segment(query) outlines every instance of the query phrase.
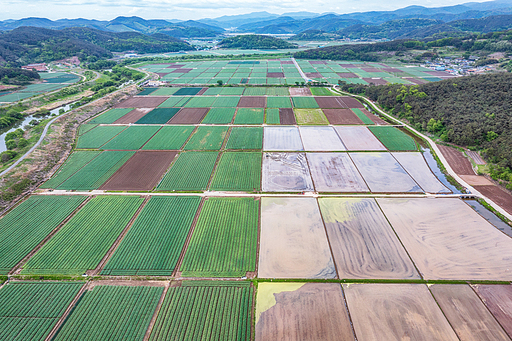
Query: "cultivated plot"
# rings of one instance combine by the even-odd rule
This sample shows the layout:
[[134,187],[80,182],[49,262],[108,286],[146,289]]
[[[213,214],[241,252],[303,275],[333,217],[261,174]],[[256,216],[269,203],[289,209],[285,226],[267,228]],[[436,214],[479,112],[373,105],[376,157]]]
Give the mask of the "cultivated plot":
[[169,120],[168,124],[199,124],[203,119],[207,113],[209,109],[207,108],[182,108]]
[[[137,122],[149,112],[153,109],[147,108],[143,109],[135,109],[130,111],[125,115],[113,122],[115,124],[128,124]],[[120,110],[124,110],[122,109],[117,109]]]
[[66,161],[52,177],[52,178],[39,187],[41,188],[55,188],[59,186],[63,182],[92,160],[102,152],[100,151],[76,151],[72,153]]
[[95,340],[105,339],[116,340],[143,340],[147,329],[163,292],[164,287],[99,285],[86,292],[56,336],[54,340],[84,340],[88,339]]
[[5,340],[45,340],[47,336],[64,313],[68,306],[79,291],[84,283],[78,283],[64,282],[56,283],[12,282],[3,287],[0,293],[0,339]]
[[139,151],[134,155],[109,178],[99,189],[103,190],[122,191],[148,191],[153,189],[157,184],[175,157],[177,152],[173,151]]
[[153,108],[157,107],[169,98],[167,97],[162,97],[152,96],[150,97],[132,97],[116,105],[116,108]]
[[457,336],[432,297],[426,285],[420,284],[344,284],[343,286],[347,302],[357,339],[363,341],[386,340],[401,340],[405,337],[410,340],[439,341],[459,340]]
[[319,203],[338,272],[340,278],[353,279],[419,279],[420,277],[413,264],[379,207],[373,199],[365,198],[320,198]]
[[264,153],[263,157],[262,174],[262,190],[265,192],[288,192],[313,191],[313,184],[309,168],[307,162],[306,157],[304,153]]
[[391,193],[422,192],[422,190],[393,157],[390,153],[382,152],[380,153],[372,152],[370,153],[350,153],[350,156],[372,192]]
[[241,97],[239,103],[238,102],[238,107],[247,108],[265,108],[266,106],[266,98],[264,97],[260,97],[252,96],[250,97]]
[[368,187],[347,153],[307,153],[307,158],[314,185],[317,192],[369,192]]
[[356,115],[355,115],[353,111],[349,109],[323,109],[323,112],[330,124],[337,125],[362,125],[363,121]]
[[334,283],[259,283],[256,305],[256,341],[277,340],[354,340],[354,336],[344,301],[340,284]]
[[216,126],[199,126],[187,143],[184,148],[184,150],[220,150],[220,149],[227,134],[228,127]]
[[90,121],[87,123],[92,124],[110,124],[119,119],[127,114],[132,111],[132,108],[123,108],[121,109],[112,109],[94,118]]
[[263,149],[267,151],[300,151],[304,150],[298,128],[294,127],[264,127],[264,140]]
[[194,126],[164,126],[141,148],[144,150],[180,150],[191,134],[194,129]]
[[451,193],[451,191],[442,184],[431,171],[421,153],[417,152],[403,152],[399,153],[391,153],[399,163],[424,191],[430,193]]
[[257,191],[260,189],[261,177],[261,172],[262,154],[259,152],[224,152],[221,156],[211,184],[210,189],[216,191]]
[[141,148],[161,127],[155,126],[130,126],[111,140],[101,147],[101,149],[106,150],[137,150]]
[[247,150],[254,149],[261,150],[263,143],[263,127],[233,127],[231,130],[226,147],[226,149],[239,150]]
[[191,197],[152,197],[144,207],[125,237],[110,259],[101,273],[103,275],[165,275],[170,276],[174,271],[200,202],[200,197],[189,196]]
[[36,253],[23,267],[22,273],[37,274],[82,274],[88,270],[95,269],[101,260],[121,233],[144,200],[138,197],[100,196],[92,199],[59,230],[57,234]]
[[210,110],[205,117],[202,122],[204,124],[227,124],[231,123],[235,114],[236,110],[236,108],[211,108]]
[[508,334],[510,338],[512,334],[512,285],[473,285],[475,290],[487,307]]
[[77,144],[76,148],[81,149],[97,149],[99,148],[125,129],[125,126],[97,126],[97,127],[89,131],[78,137]]
[[251,332],[253,289],[247,282],[233,282],[183,281],[180,287],[170,287],[164,300],[151,335],[150,340],[154,341],[159,340],[224,340],[229,341],[233,340],[246,341],[251,340]]
[[327,120],[321,109],[294,109],[294,113],[296,118],[297,124],[302,125],[328,125],[329,123]]
[[180,269],[184,277],[240,277],[245,276],[247,272],[255,272],[256,260],[258,225],[259,202],[252,198],[208,198],[204,204]]
[[476,341],[510,340],[506,333],[469,285],[442,285],[436,284],[429,288],[444,314],[461,340]]
[[304,150],[309,151],[344,151],[346,150],[343,144],[333,128],[331,127],[299,127],[301,137],[304,148]]
[[370,126],[369,128],[374,135],[391,151],[413,151],[417,150],[416,142],[412,138],[402,131],[394,127],[388,126]]
[[279,111],[279,120],[281,125],[295,125],[296,123],[295,116],[292,108],[280,108]]
[[512,280],[512,270],[509,265],[512,258],[512,240],[489,223],[461,200],[449,198],[444,199],[377,199],[377,200],[377,201],[423,277],[429,280]]
[[157,108],[152,110],[148,113],[140,118],[140,119],[136,121],[136,124],[164,124],[166,123],[177,114],[180,108]]
[[329,246],[316,200],[312,198],[288,198],[262,197],[261,202],[261,228],[259,262],[258,273],[260,278],[333,278],[337,277]]
[[234,120],[234,124],[245,125],[259,125],[264,123],[264,108],[239,108],[237,112]]
[[348,151],[385,151],[386,149],[378,139],[369,131],[367,127],[359,126],[349,127],[334,127]]

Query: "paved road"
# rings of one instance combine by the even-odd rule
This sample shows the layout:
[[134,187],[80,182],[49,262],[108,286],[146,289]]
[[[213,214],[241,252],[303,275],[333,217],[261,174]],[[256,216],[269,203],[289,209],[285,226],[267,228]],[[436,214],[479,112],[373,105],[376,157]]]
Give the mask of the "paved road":
[[301,76],[305,81],[306,83],[311,80],[305,75],[305,74],[300,67],[295,59],[295,58],[292,57],[291,59],[297,69],[301,75]]

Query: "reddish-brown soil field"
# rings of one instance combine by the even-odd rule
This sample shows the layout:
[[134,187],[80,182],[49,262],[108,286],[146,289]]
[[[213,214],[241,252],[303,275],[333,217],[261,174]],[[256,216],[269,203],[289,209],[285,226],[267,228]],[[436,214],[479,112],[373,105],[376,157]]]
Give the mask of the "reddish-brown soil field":
[[114,190],[147,191],[153,189],[169,166],[177,153],[176,151],[138,151],[99,188],[102,190]]
[[325,64],[325,61],[310,61],[310,64],[313,64],[311,65],[316,64]]
[[319,73],[305,73],[306,76],[310,78],[322,78],[322,75]]
[[153,96],[155,97],[133,97],[126,100],[116,105],[116,108],[154,108],[158,106],[166,100],[169,98],[167,97],[159,97]]
[[413,83],[418,84],[424,84],[428,82],[426,81],[421,79],[415,78],[404,78],[407,80]]
[[349,97],[341,97],[337,100],[343,101],[343,102],[345,105],[345,107],[352,108],[364,108],[363,104],[361,103],[357,100],[353,98]]
[[373,83],[375,85],[384,85],[388,83],[386,80],[381,78],[382,79],[367,78],[363,78],[363,80],[369,83]]
[[309,89],[307,88],[289,88],[290,94],[292,96],[310,96],[312,95]]
[[388,67],[386,68],[381,69],[382,71],[389,72],[402,72],[401,70],[397,68]]
[[296,123],[295,116],[292,108],[280,108],[279,110],[280,124],[283,125],[295,125]]
[[438,146],[441,152],[455,173],[462,175],[475,175],[470,162],[463,154],[462,152],[450,147],[444,146],[439,144]]
[[208,89],[209,88],[203,88],[195,95],[199,96],[204,94]]
[[163,77],[169,73],[158,73],[156,74],[160,77]]
[[475,290],[482,299],[489,310],[494,316],[505,330],[508,335],[512,337],[512,285],[474,285]]
[[174,64],[167,67],[168,68],[180,68],[184,66],[184,64]]
[[424,72],[432,76],[439,77],[454,77],[454,76],[446,72],[440,71],[426,71]]
[[266,97],[249,96],[245,96],[247,97],[241,97],[241,98],[238,104],[238,107],[259,108],[265,108],[266,101],[265,98]]
[[380,68],[368,67],[365,67],[361,68],[363,71],[368,72],[381,72],[381,69]]
[[359,109],[369,118],[371,119],[374,124],[381,125],[385,125],[389,124],[389,123],[377,116],[372,114],[365,109]]
[[293,64],[293,61],[281,61],[281,64],[288,65]]
[[358,66],[352,64],[348,64],[349,63],[345,64],[341,64],[339,65],[345,68],[357,68]]
[[282,72],[268,72],[267,75],[268,78],[284,78],[284,73]]
[[125,115],[114,122],[112,123],[117,124],[127,124],[134,123],[140,119],[150,111],[152,110],[148,108],[144,109],[135,109],[131,111]]
[[197,124],[201,122],[209,110],[209,108],[183,108],[167,122],[170,124]]
[[324,109],[323,111],[328,120],[330,124],[339,125],[362,125],[363,123],[354,113],[354,112],[349,109]]
[[474,186],[475,189],[490,199],[501,207],[506,211],[512,215],[512,195],[507,192],[503,189],[498,186],[494,185],[489,185],[487,186]]
[[339,100],[339,97],[333,97],[335,96],[331,97],[315,97],[315,99],[318,104],[320,108],[346,108],[345,104],[343,101]]
[[193,70],[191,69],[177,69],[171,72],[174,73],[187,73]]
[[348,72],[338,72],[337,75],[343,78],[358,78],[358,76],[356,74]]

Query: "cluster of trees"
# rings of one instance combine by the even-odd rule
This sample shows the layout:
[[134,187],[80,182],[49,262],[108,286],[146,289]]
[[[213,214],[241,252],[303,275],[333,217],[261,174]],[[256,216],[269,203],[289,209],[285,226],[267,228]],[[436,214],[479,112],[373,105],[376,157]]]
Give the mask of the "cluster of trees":
[[150,35],[134,32],[125,32],[117,33],[101,31],[91,28],[77,27],[58,30],[30,27],[21,27],[0,35],[0,60],[4,60],[8,66],[18,66],[29,63],[46,62],[63,59],[73,56],[78,56],[80,60],[91,62],[112,57],[112,52],[134,51],[138,53],[151,53],[172,52],[194,49],[191,45],[179,39],[160,33]]
[[227,38],[223,40],[219,43],[219,47],[226,48],[251,49],[294,49],[298,46],[281,39],[269,36],[261,35],[252,35],[243,35],[232,37]]
[[416,128],[421,131],[427,131],[438,136],[444,141],[454,143],[461,146],[482,150],[485,157],[491,162],[496,164],[503,169],[501,173],[512,168],[512,98],[512,75],[508,73],[493,73],[452,79],[415,86],[392,85],[372,86],[357,86],[344,85],[344,90],[356,93],[364,93],[371,99],[378,102],[383,108],[402,119],[406,119]]
[[8,68],[0,67],[0,82],[7,84],[22,85],[26,84],[31,81],[35,80],[40,79],[40,75],[34,71],[17,68]]

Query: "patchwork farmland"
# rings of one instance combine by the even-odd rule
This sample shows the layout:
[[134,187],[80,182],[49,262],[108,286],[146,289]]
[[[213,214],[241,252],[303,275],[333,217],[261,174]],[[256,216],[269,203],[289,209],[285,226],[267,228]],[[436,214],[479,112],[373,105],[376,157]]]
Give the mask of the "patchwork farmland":
[[[431,78],[427,71],[417,68],[392,69],[387,64],[277,60],[226,60],[140,65],[142,69],[155,73],[169,86],[149,87],[79,126],[75,148],[58,170],[32,194],[0,218],[0,278],[10,277],[0,288],[0,340],[333,340],[398,340],[406,335],[412,340],[510,340],[512,336],[512,240],[464,200],[465,196],[443,178],[430,153],[406,130],[373,113],[366,105],[331,88],[301,86],[301,70],[311,79],[335,83],[339,80],[414,83]],[[228,86],[216,86],[219,79]]]

